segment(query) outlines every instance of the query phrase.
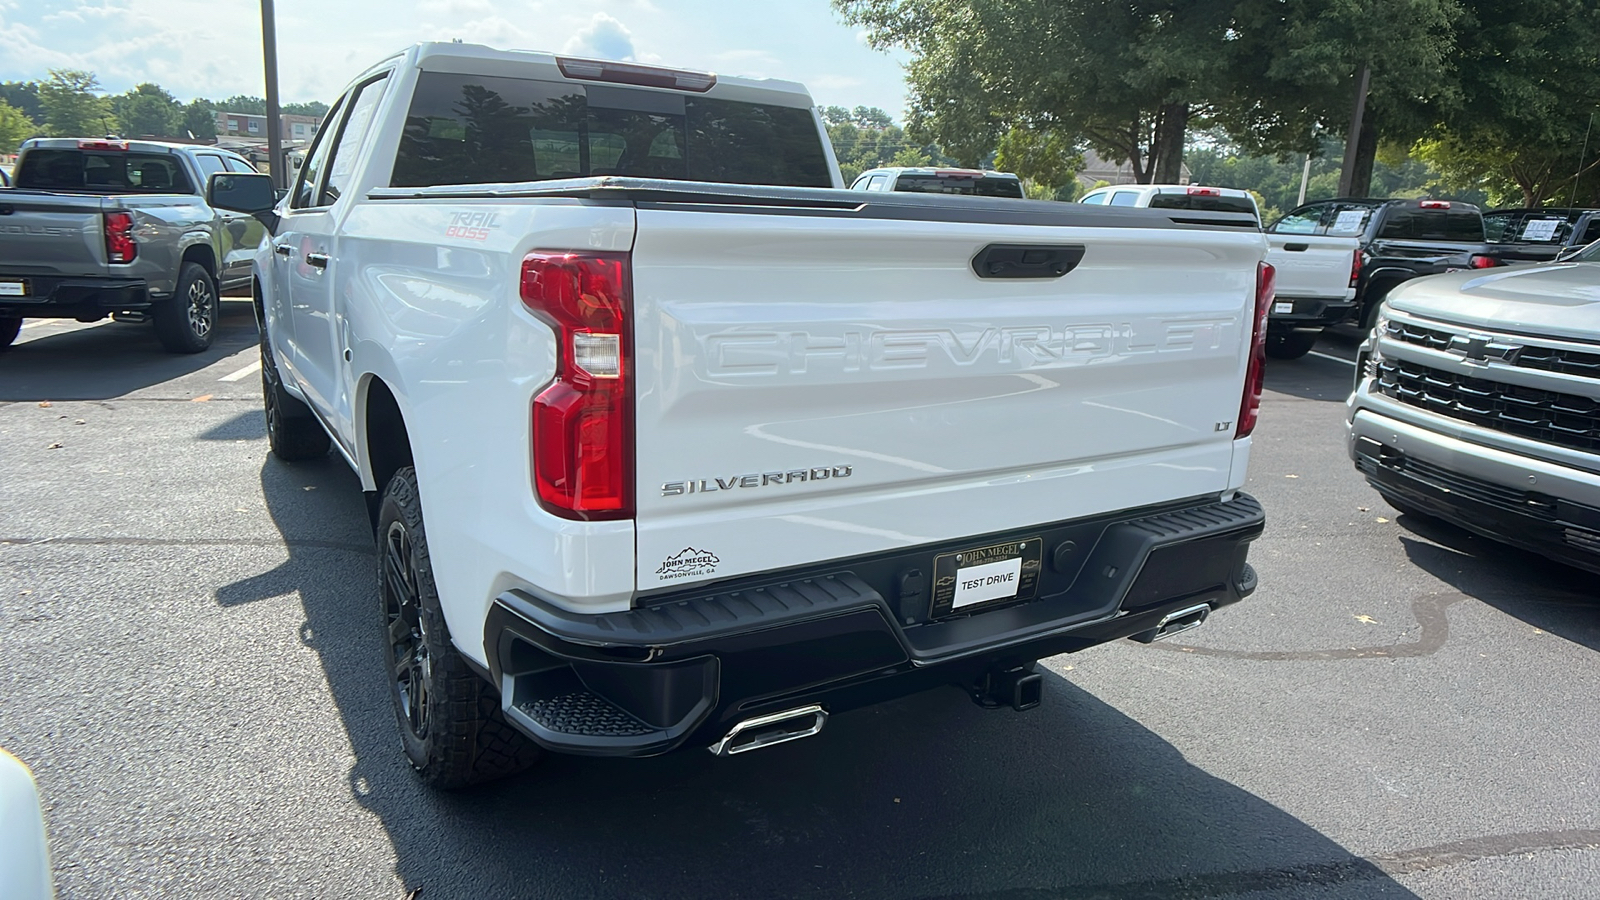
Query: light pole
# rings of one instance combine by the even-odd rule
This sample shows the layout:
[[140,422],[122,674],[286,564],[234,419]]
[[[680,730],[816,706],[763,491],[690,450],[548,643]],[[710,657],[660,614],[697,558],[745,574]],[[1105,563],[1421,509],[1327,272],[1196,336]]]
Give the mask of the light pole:
[[278,89],[275,20],[273,0],[261,0],[262,34],[265,73],[266,111],[268,138],[269,170],[274,186],[279,189],[285,188],[284,168],[286,168],[282,148]]

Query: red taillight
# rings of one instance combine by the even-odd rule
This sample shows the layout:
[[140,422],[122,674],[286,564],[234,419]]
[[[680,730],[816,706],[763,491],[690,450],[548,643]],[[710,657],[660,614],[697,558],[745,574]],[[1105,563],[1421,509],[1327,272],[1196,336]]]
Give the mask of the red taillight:
[[1187,195],[1198,196],[1221,196],[1221,189],[1212,187],[1198,187],[1192,186],[1187,189]]
[[1449,201],[1433,200],[1422,200],[1419,204],[1420,208],[1425,209],[1448,209],[1452,206]]
[[1264,385],[1265,361],[1265,343],[1268,317],[1275,293],[1275,268],[1265,262],[1258,264],[1258,273],[1249,360],[1235,435],[1236,439],[1250,435],[1257,421],[1261,397]]
[[109,140],[78,140],[78,149],[89,150],[112,151],[127,151],[129,147],[127,141]]
[[1360,276],[1363,263],[1363,251],[1359,249],[1353,251],[1352,264],[1350,276],[1349,287],[1354,288],[1358,286]]
[[533,399],[531,418],[532,466],[538,500],[547,511],[566,518],[588,520],[630,518],[633,514],[633,407],[631,395],[630,261],[627,253],[532,252],[523,260],[520,292],[526,307],[555,328],[559,355],[554,381]]
[[1499,260],[1491,256],[1481,255],[1471,255],[1469,262],[1470,267],[1474,269],[1485,269],[1499,266],[1501,264]]
[[132,262],[137,257],[137,245],[132,235],[133,225],[133,217],[129,212],[118,212],[104,213],[104,227],[107,256],[108,262],[120,264]]

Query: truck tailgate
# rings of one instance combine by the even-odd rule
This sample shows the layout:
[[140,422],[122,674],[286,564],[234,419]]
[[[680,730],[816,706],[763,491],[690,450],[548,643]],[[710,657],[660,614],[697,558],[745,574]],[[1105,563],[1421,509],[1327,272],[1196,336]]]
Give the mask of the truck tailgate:
[[1354,255],[1361,245],[1354,237],[1334,237],[1315,235],[1267,234],[1270,247],[1267,259],[1277,270],[1277,296],[1287,298],[1310,298],[1326,300],[1352,300],[1354,293],[1351,278]]
[[[638,588],[641,592],[924,543],[980,535],[1217,492],[1232,488],[1233,440],[1246,367],[1257,266],[1265,248],[1259,231],[982,224],[640,207],[633,256],[635,310]],[[1082,245],[1083,261],[1061,278],[979,278],[971,264],[976,253],[992,244]]]
[[0,194],[0,274],[14,276],[44,276],[57,277],[102,276],[107,273],[102,220],[103,198],[13,189]]

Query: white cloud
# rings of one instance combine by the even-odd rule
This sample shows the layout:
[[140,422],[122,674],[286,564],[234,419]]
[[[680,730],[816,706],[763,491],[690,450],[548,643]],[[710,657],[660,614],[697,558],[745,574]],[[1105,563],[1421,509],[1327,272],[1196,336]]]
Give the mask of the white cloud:
[[588,24],[567,41],[562,49],[562,53],[580,56],[614,60],[631,61],[637,58],[632,33],[619,21],[604,12],[595,14]]

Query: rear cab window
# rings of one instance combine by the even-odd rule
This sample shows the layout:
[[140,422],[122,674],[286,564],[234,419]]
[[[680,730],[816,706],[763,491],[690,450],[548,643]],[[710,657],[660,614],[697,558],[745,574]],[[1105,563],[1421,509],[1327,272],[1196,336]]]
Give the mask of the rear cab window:
[[419,74],[390,180],[394,187],[534,181],[607,175],[743,184],[832,187],[823,139],[811,110],[641,88],[425,71]]
[[65,148],[32,148],[24,154],[16,179],[17,188],[98,193],[196,193],[179,159],[170,154],[115,151],[93,151]]
[[936,173],[926,174],[905,173],[898,176],[893,189],[900,192],[948,194],[1012,198],[1019,199],[1024,196],[1019,179],[977,175]]
[[1381,239],[1404,240],[1433,240],[1471,242],[1485,241],[1485,231],[1481,215],[1476,208],[1456,205],[1449,208],[1427,208],[1404,206],[1390,209],[1382,222],[1377,237]]
[[1254,200],[1248,196],[1234,196],[1203,194],[1193,194],[1186,192],[1163,191],[1155,194],[1147,205],[1151,208],[1162,209],[1176,209],[1236,213],[1248,214],[1254,217],[1258,216]]

